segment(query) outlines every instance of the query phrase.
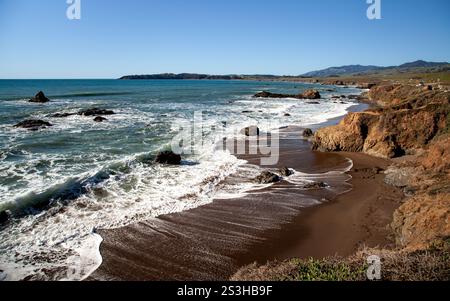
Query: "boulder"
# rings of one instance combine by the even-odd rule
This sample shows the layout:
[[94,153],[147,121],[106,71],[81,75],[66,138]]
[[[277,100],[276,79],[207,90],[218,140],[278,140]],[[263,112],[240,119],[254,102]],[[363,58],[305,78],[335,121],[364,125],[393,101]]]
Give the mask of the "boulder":
[[286,167],[284,167],[280,169],[279,172],[281,176],[288,177],[294,174],[294,172],[288,168]]
[[171,151],[161,151],[163,152],[159,152],[157,156],[156,155],[155,163],[173,165],[180,165],[181,163],[181,155],[175,153]]
[[36,103],[46,103],[50,101],[45,95],[42,91],[39,91],[34,97],[29,100],[29,102]]
[[314,136],[314,134],[312,130],[308,128],[309,129],[306,129],[304,130],[302,135],[304,136],[302,137],[309,138],[311,137]]
[[284,117],[291,117],[291,114],[287,113],[286,114],[285,112]]
[[260,129],[258,127],[254,126],[244,128],[241,132],[242,134],[248,137],[255,136],[259,136],[260,134]]
[[320,95],[319,91],[310,89],[312,90],[306,90],[302,95],[301,93],[301,98],[306,99],[321,99],[321,95]]
[[37,130],[43,128],[50,127],[53,125],[48,122],[41,120],[25,120],[15,125],[14,127],[28,129],[33,130]]
[[107,121],[107,118],[101,117],[102,116],[98,116],[94,118],[94,121],[100,123],[104,121]]
[[281,181],[281,178],[277,175],[268,171],[264,171],[259,176],[255,178],[255,181],[260,184],[268,184],[275,183]]
[[78,113],[78,115],[87,116],[92,116],[109,115],[114,115],[115,113],[114,111],[110,110],[96,108],[93,108],[89,109],[83,110]]
[[304,189],[319,189],[326,188],[327,186],[327,184],[323,182],[313,182],[315,183],[310,183],[303,186]]
[[314,105],[319,104],[321,103],[319,102],[313,101],[315,102],[307,102],[306,104]]

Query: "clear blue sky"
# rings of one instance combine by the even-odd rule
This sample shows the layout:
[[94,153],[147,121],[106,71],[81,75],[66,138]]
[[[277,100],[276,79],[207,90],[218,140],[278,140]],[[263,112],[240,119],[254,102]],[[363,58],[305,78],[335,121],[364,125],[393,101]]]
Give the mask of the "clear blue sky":
[[298,74],[331,66],[350,64],[394,65],[418,59],[437,61],[450,61],[450,0],[382,0],[382,20],[369,21],[366,16],[367,5],[366,0],[144,0],[81,0],[82,20],[71,21],[66,18],[66,0],[0,0],[0,78],[113,78],[128,74],[141,74],[167,72],[190,72],[220,74],[238,73],[243,74]]

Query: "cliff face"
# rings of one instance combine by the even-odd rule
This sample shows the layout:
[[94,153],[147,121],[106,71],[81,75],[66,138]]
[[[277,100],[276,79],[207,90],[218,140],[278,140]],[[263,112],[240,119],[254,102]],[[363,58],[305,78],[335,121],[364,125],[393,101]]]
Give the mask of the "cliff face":
[[389,158],[400,157],[406,154],[416,155],[410,160],[405,160],[401,163],[393,164],[386,173],[386,183],[404,188],[406,196],[403,204],[395,213],[391,226],[399,246],[407,250],[425,249],[437,239],[450,237],[450,109],[450,92],[431,86],[414,86],[399,84],[383,84],[372,88],[368,94],[369,100],[380,107],[360,113],[350,113],[339,125],[318,130],[314,138],[314,149],[324,151],[340,151],[361,152],[380,157]]
[[435,240],[450,237],[450,135],[446,134],[432,142],[424,154],[413,160],[408,161],[392,166],[398,170],[413,168],[414,171],[404,185],[409,186],[408,190],[415,192],[412,197],[406,199],[404,204],[395,212],[393,221],[391,226],[395,233],[397,242],[401,246],[413,250],[425,248]]
[[321,129],[316,133],[313,146],[314,150],[329,151],[339,151],[362,152],[379,157],[392,158],[414,153],[423,148],[440,132],[447,128],[447,117],[450,110],[450,93],[442,90],[435,91],[413,86],[397,85],[383,85],[372,88],[369,93],[369,99],[382,107],[359,113],[351,113],[337,126]]

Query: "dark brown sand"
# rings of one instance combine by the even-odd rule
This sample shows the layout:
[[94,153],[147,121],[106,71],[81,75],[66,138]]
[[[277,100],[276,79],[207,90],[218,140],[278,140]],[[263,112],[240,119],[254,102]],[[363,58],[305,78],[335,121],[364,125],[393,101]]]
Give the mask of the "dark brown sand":
[[[334,255],[348,255],[364,245],[371,247],[389,245],[387,225],[390,221],[394,210],[399,206],[400,192],[383,184],[383,176],[372,171],[374,167],[386,168],[388,161],[359,154],[327,154],[310,151],[310,145],[294,132],[281,139],[280,161],[276,167],[286,166],[305,173],[323,173],[348,166],[348,157],[354,161],[353,171],[332,176],[322,176],[324,181],[330,185],[329,189],[306,191],[293,184],[284,181],[264,190],[236,199],[216,200],[211,204],[181,213],[163,216],[115,230],[98,231],[104,239],[101,249],[103,262],[99,269],[91,275],[90,280],[226,280],[241,267],[256,261],[260,263],[275,259],[281,260],[293,257],[314,257],[319,258]],[[258,163],[258,156],[243,156],[251,163]],[[310,205],[319,202],[323,204],[314,207]]]

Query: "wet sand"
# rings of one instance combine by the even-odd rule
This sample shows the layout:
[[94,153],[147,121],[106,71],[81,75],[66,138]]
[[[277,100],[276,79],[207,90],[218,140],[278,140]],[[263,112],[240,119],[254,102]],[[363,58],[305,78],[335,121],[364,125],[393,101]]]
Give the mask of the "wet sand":
[[[322,174],[332,170],[345,169],[349,164],[347,157],[355,162],[352,171],[331,176],[320,176],[331,188],[306,191],[284,180],[268,188],[237,199],[216,200],[211,204],[180,213],[163,216],[115,230],[98,231],[104,240],[101,246],[103,262],[99,269],[91,275],[90,280],[226,280],[242,266],[255,262],[264,263],[269,260],[278,259],[314,257],[319,258],[334,255],[348,255],[364,245],[371,247],[390,245],[388,226],[394,210],[399,206],[400,192],[384,184],[382,175],[373,171],[374,167],[387,168],[388,161],[359,154],[339,154],[314,152],[310,150],[310,144],[299,137],[298,129],[294,129],[280,141],[280,161],[274,168],[285,166],[304,173]],[[258,156],[241,156],[251,163],[258,163]]]

